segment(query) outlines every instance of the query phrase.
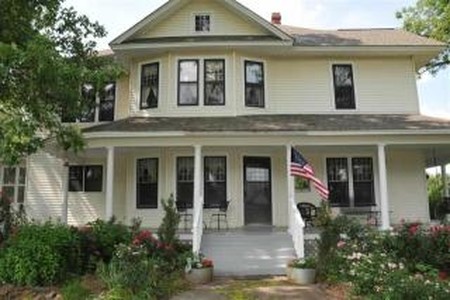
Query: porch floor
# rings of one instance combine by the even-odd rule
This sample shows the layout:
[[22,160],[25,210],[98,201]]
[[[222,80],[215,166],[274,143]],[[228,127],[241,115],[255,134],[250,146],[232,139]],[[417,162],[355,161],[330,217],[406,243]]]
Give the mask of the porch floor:
[[285,274],[285,270],[287,262],[295,257],[295,254],[291,237],[286,230],[277,229],[270,227],[247,227],[236,230],[220,231],[208,231],[204,233],[201,248],[201,252],[214,261],[215,268],[214,273],[219,276],[243,276],[266,275],[278,275]]

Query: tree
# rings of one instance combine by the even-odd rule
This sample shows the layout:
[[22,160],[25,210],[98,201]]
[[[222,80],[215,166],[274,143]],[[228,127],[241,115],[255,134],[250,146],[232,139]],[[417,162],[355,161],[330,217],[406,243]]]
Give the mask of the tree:
[[62,4],[64,0],[0,0],[0,162],[8,164],[14,164],[24,157],[35,152],[44,146],[44,142],[49,139],[55,140],[65,151],[71,150],[78,151],[84,146],[81,134],[77,127],[65,125],[61,121],[62,110],[71,115],[79,115],[88,105],[87,100],[83,98],[80,92],[81,86],[88,82],[98,87],[108,81],[116,79],[121,73],[120,68],[108,57],[99,57],[95,49],[96,44],[93,39],[106,36],[105,29],[96,22],[91,22],[85,15],[80,15],[72,8],[64,8]]
[[414,6],[404,8],[399,12],[397,12],[397,18],[403,20],[403,27],[408,31],[424,36],[438,40],[448,44],[448,47],[440,55],[429,62],[424,69],[423,72],[428,71],[435,73],[446,66],[450,64],[450,0],[418,0]]

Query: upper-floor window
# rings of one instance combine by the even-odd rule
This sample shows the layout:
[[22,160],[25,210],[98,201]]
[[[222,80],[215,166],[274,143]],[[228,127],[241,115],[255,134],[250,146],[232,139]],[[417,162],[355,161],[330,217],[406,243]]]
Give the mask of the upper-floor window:
[[26,168],[21,166],[5,167],[0,166],[0,186],[1,196],[4,197],[12,203],[23,203],[25,198],[26,172]]
[[195,15],[195,31],[198,32],[209,32],[210,30],[210,15],[204,14],[197,14],[199,15]]
[[204,60],[204,105],[225,105],[225,60],[221,59],[212,59],[210,60]]
[[137,159],[137,178],[136,182],[137,204],[137,209],[146,208],[158,208],[158,158],[145,158],[143,159]]
[[103,167],[100,165],[87,165],[85,166],[78,165],[74,166],[69,166],[69,192],[101,192],[103,184]]
[[198,105],[199,95],[199,60],[180,60],[179,63],[178,74],[179,72],[178,81],[178,105],[184,106],[193,105]]
[[373,166],[373,162],[371,157],[354,157],[350,159],[345,157],[339,158],[327,158],[327,173],[328,185],[330,192],[330,202],[332,206],[349,207],[358,207],[375,205],[374,181]]
[[263,108],[265,105],[265,93],[264,88],[265,83],[264,76],[264,67],[262,62],[249,61],[245,61],[245,105],[248,107],[258,107]]
[[61,118],[62,122],[67,122],[71,123],[80,122],[84,123],[87,122],[93,122],[100,121],[98,122],[114,121],[116,94],[116,86],[115,82],[109,82],[104,85],[97,91],[93,84],[87,83],[81,87],[81,91],[82,99],[74,109],[76,112],[70,110],[66,107],[62,107],[62,114]]
[[142,65],[141,70],[141,86],[140,105],[140,109],[156,108],[158,107],[159,89],[159,63],[152,63],[148,64]]
[[334,93],[335,105],[336,109],[356,109],[354,85],[353,69],[351,64],[333,64],[332,68],[334,85]]

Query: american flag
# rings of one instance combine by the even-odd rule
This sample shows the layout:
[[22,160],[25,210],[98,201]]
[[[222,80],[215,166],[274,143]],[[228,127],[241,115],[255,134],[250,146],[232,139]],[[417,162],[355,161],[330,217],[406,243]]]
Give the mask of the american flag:
[[299,176],[311,181],[314,187],[322,199],[328,200],[329,192],[328,188],[315,176],[315,173],[312,167],[304,157],[295,149],[291,147],[291,157],[290,170],[291,176]]

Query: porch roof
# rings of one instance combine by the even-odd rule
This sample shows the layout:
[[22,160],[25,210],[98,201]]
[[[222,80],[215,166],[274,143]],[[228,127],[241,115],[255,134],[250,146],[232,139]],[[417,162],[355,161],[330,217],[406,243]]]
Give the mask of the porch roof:
[[84,129],[83,133],[102,132],[219,132],[312,132],[378,131],[410,131],[450,131],[450,120],[436,118],[420,115],[380,114],[338,114],[327,115],[321,114],[309,114],[307,115],[254,115],[222,117],[132,117],[105,124],[98,125]]

